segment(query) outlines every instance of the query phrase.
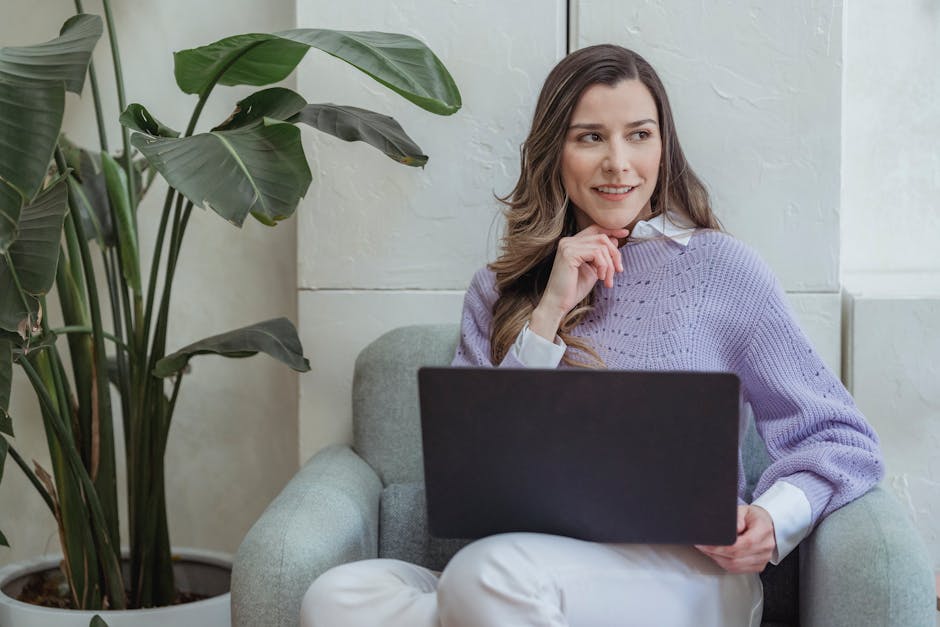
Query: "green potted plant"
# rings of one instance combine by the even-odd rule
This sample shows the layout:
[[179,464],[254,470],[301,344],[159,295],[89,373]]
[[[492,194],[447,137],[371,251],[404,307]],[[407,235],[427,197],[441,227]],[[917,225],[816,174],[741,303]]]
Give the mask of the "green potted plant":
[[[311,48],[332,54],[431,113],[449,115],[460,108],[460,94],[445,67],[423,43],[405,35],[311,29],[234,36],[174,55],[176,84],[199,100],[183,133],[164,125],[141,104],[126,105],[109,2],[104,0],[104,12],[116,70],[122,129],[122,152],[111,154],[90,55],[106,28],[99,16],[80,13],[65,22],[57,39],[33,46],[0,49],[0,290],[0,480],[7,458],[24,473],[45,501],[58,526],[68,604],[77,610],[103,610],[114,627],[118,610],[171,605],[177,596],[165,505],[164,458],[168,432],[189,360],[200,353],[242,358],[262,351],[299,372],[309,369],[294,326],[284,317],[221,333],[168,353],[170,304],[180,253],[193,207],[209,208],[238,227],[250,216],[271,227],[292,215],[312,180],[300,140],[301,124],[349,141],[364,141],[403,165],[422,166],[428,159],[393,118],[353,107],[308,103],[297,93],[281,87],[262,89],[239,101],[230,117],[203,133],[195,130],[205,103],[218,85],[270,85],[287,77]],[[15,439],[15,419],[9,413],[12,372],[21,367],[39,401],[52,468],[30,468]],[[94,97],[100,145],[94,150],[76,147],[60,135],[67,90],[79,94],[87,77]],[[121,569],[114,420],[123,421],[126,454],[129,554]],[[157,233],[140,232],[135,209],[156,173],[169,182]],[[54,288],[61,304],[62,321],[49,321],[44,297]],[[141,237],[154,236],[154,255],[148,267],[141,258]],[[102,308],[108,307],[114,325],[106,328]],[[9,611],[0,594],[0,624]],[[119,407],[111,406],[110,388],[116,389]],[[104,272],[97,275],[92,264],[99,260]],[[0,529],[0,547],[8,544]]]

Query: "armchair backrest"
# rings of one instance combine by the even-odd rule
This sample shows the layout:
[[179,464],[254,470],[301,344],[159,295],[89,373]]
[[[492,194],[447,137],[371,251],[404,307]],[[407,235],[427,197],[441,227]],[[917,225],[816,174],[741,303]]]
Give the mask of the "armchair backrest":
[[355,364],[352,405],[353,415],[354,447],[376,472],[385,485],[423,481],[423,465],[417,383],[417,370],[423,366],[445,366],[450,364],[455,354],[460,328],[455,324],[421,325],[396,328],[375,340],[360,353]]

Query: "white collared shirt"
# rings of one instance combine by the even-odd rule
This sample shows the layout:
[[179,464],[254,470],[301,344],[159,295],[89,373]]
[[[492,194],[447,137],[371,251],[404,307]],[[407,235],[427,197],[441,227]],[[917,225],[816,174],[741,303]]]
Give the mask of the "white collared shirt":
[[[776,547],[770,563],[776,565],[792,551],[809,533],[812,520],[811,506],[804,492],[797,486],[779,479],[765,492],[751,503],[766,510],[773,519]],[[529,330],[527,321],[511,349],[520,362],[529,368],[557,368],[568,347],[558,336],[553,343]],[[630,233],[630,240],[644,240],[665,235],[683,247],[687,246],[697,227],[682,216],[670,211],[668,220],[665,214],[660,214],[650,219],[637,222]]]

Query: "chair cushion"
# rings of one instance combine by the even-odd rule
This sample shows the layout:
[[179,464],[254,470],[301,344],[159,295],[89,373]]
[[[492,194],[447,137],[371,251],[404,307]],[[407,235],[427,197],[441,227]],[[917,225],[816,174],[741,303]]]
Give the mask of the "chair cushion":
[[389,485],[383,490],[380,503],[379,557],[397,559],[421,565],[436,571],[441,571],[453,555],[471,541],[463,539],[445,539],[431,537],[428,532],[425,493],[423,482],[410,482]]

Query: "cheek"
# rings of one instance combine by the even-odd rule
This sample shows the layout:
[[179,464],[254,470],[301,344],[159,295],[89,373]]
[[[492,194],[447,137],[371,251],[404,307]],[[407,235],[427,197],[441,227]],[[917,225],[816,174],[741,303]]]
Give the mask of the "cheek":
[[590,177],[591,171],[591,167],[590,160],[587,155],[579,154],[575,151],[566,151],[563,155],[561,167],[561,172],[562,180],[566,187],[577,185],[584,182],[585,177]]
[[648,180],[657,181],[661,168],[662,151],[661,147],[657,147],[653,150],[651,150],[644,162],[646,173],[646,177]]
[[574,173],[573,160],[569,152],[566,150],[563,154],[560,171],[562,184],[568,194],[575,184],[574,179]]

